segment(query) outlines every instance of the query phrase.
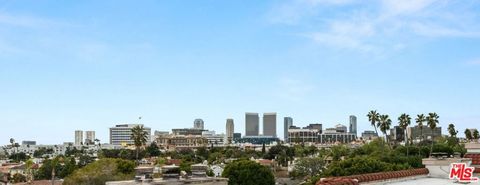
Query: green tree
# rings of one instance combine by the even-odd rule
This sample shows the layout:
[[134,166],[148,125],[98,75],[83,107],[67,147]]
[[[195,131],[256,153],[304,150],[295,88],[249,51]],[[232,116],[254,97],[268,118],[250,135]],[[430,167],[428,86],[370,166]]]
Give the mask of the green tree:
[[23,152],[18,152],[20,153],[15,153],[9,156],[9,160],[10,159],[16,162],[25,161],[29,159],[30,157]]
[[405,138],[405,145],[407,149],[407,156],[409,156],[408,138],[408,135],[407,129],[410,124],[411,124],[411,119],[409,115],[405,113],[404,113],[398,118],[399,124],[399,126],[404,130]]
[[430,156],[433,150],[434,136],[434,130],[437,126],[438,123],[439,125],[439,117],[434,111],[433,113],[429,113],[429,115],[427,117],[427,125],[429,126],[432,131],[432,143],[431,145]]
[[479,134],[478,130],[475,129],[473,133],[474,134],[472,134],[474,139],[477,140],[479,139]]
[[449,124],[447,129],[450,135],[450,137],[456,137],[456,136],[458,132],[459,131],[455,130],[455,125],[451,123]]
[[471,133],[470,129],[467,128],[464,133],[465,133],[465,136],[467,140],[471,141],[473,139],[472,132]]
[[251,184],[260,185],[274,185],[275,181],[274,176],[271,170],[267,167],[261,165],[253,161],[247,160],[238,160],[231,163],[227,164],[222,174],[222,176],[229,179],[228,184],[231,185],[253,185]]
[[378,121],[379,123],[380,118],[380,114],[375,110],[371,110],[367,115],[368,118],[371,124],[375,129],[376,134],[378,135],[377,126]]
[[140,148],[144,146],[146,143],[148,138],[148,134],[144,129],[143,125],[137,125],[131,129],[131,133],[132,132],[130,137],[134,142],[134,144],[136,148],[136,158],[138,161],[138,156]]
[[296,175],[302,177],[308,176],[312,176],[316,175],[321,172],[324,168],[325,164],[323,159],[318,157],[307,157],[296,160],[294,167],[294,170]]
[[382,115],[380,116],[379,127],[381,131],[384,135],[385,136],[385,140],[388,144],[389,148],[390,147],[391,149],[390,144],[388,140],[387,131],[390,129],[392,122],[388,115]]
[[152,157],[157,156],[159,156],[161,153],[158,146],[157,146],[156,142],[152,142],[147,148],[146,146],[146,151],[148,155],[148,156]]
[[423,124],[426,120],[426,118],[424,114],[418,114],[416,120],[415,118],[416,123],[420,130],[420,141],[423,141]]
[[102,185],[106,183],[104,182],[111,181],[128,180],[133,179],[134,173],[135,163],[128,160],[118,159],[104,158],[89,164],[83,168],[76,170],[72,174],[65,178],[63,184],[66,185]]

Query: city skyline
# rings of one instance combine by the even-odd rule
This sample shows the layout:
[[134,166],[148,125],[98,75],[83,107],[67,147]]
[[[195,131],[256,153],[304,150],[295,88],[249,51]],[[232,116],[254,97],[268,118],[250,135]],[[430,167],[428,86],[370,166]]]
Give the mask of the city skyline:
[[348,115],[356,115],[358,134],[365,130],[373,130],[365,116],[371,109],[390,116],[396,125],[396,118],[404,112],[413,117],[422,113],[437,112],[444,134],[449,123],[454,123],[462,138],[464,129],[480,124],[480,87],[477,82],[480,77],[480,1],[428,0],[411,0],[373,1],[366,3],[348,0],[335,1],[321,0],[263,1],[259,2],[231,1],[208,3],[195,1],[187,3],[168,1],[125,2],[93,1],[70,2],[45,1],[0,1],[0,125],[0,145],[8,144],[10,137],[18,141],[34,139],[37,143],[50,144],[74,141],[74,130],[96,131],[95,135],[103,142],[108,141],[108,128],[117,124],[138,122],[138,116],[143,116],[140,122],[156,130],[170,130],[174,128],[190,128],[197,117],[205,121],[205,129],[225,132],[225,118],[233,118],[236,124],[235,132],[244,133],[245,112],[277,112],[276,137],[283,138],[283,124],[279,122],[286,116],[292,117],[295,125],[304,126],[318,122],[331,127],[340,122],[348,127]]

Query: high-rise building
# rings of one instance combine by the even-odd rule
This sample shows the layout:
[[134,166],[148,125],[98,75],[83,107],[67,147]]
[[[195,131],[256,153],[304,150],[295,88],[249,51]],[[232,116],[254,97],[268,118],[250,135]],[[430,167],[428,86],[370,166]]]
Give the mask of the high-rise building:
[[352,115],[350,115],[349,120],[349,132],[354,134],[357,135],[357,120],[356,116]]
[[245,113],[245,135],[248,136],[258,136],[259,134],[259,117],[258,113],[247,113],[249,112]]
[[94,144],[95,140],[95,131],[85,131],[85,136],[86,136],[85,140],[85,144]]
[[263,116],[263,136],[269,136],[276,137],[276,118],[277,114],[275,113],[264,113]]
[[194,127],[195,129],[199,129],[203,130],[204,128],[204,121],[201,119],[195,119],[194,122]]
[[288,142],[288,129],[291,127],[289,126],[293,126],[293,119],[290,117],[284,117],[284,141],[287,142]]
[[233,140],[234,128],[234,120],[232,119],[227,119],[226,122],[226,142],[227,144],[231,144]]
[[73,144],[78,145],[82,145],[83,143],[83,131],[81,130],[75,130],[75,143]]
[[[120,124],[110,128],[110,144],[115,145],[130,145],[134,144],[133,140],[131,138],[132,128],[136,126],[143,126],[143,124]],[[149,143],[151,140],[151,128],[147,127],[144,127],[144,131],[147,132],[148,137],[147,140]]]

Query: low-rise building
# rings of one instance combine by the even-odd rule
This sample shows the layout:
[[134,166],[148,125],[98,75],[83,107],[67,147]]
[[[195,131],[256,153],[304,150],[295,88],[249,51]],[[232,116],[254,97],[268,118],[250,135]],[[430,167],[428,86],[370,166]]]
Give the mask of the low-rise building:
[[366,131],[362,132],[362,139],[367,140],[371,140],[377,138],[378,138],[378,134],[374,131],[368,130],[364,130]]
[[426,126],[418,127],[420,126],[415,126],[413,127],[408,127],[407,130],[408,130],[407,135],[409,139],[410,137],[413,141],[418,142],[422,140],[428,139],[431,140],[432,138],[435,139],[443,136],[442,135],[441,127],[436,127],[432,133],[432,129],[430,127]]
[[204,137],[200,135],[175,135],[171,134],[173,135],[167,135],[159,136],[156,140],[157,145],[162,149],[173,150],[180,148],[195,148],[207,146],[208,142],[208,140]]
[[356,135],[353,133],[349,133],[345,131],[346,127],[341,125],[337,125],[336,128],[328,128],[322,132],[322,131],[314,128],[312,129],[300,129],[297,127],[291,127],[288,131],[289,143],[303,143],[307,142],[312,143],[321,143],[323,144],[340,142],[341,143],[349,143],[356,140]]

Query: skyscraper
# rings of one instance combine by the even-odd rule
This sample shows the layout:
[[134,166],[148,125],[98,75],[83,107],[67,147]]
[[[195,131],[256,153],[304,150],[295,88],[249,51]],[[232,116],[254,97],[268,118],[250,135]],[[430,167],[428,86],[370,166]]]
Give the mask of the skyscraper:
[[204,121],[201,119],[195,119],[194,122],[194,127],[195,129],[199,129],[203,130],[204,128]]
[[288,131],[289,127],[293,125],[293,119],[290,117],[284,117],[284,141],[287,142],[288,142]]
[[226,139],[227,137],[226,142],[227,144],[231,144],[233,140],[234,128],[234,120],[232,119],[227,119],[226,122]]
[[94,144],[95,140],[94,142],[95,138],[95,131],[85,131],[85,136],[86,136],[85,140],[85,144]]
[[245,113],[245,135],[248,136],[258,136],[259,134],[259,117],[258,113],[247,113],[249,112]]
[[83,143],[83,131],[81,130],[75,130],[75,143],[73,144],[78,145],[82,145]]
[[266,136],[271,136],[276,137],[276,113],[264,113],[263,116],[263,135]]
[[349,118],[349,132],[354,134],[357,135],[357,120],[356,116],[352,115]]

